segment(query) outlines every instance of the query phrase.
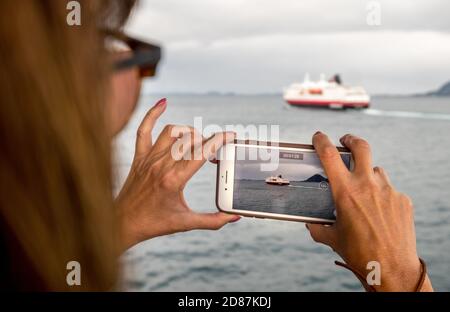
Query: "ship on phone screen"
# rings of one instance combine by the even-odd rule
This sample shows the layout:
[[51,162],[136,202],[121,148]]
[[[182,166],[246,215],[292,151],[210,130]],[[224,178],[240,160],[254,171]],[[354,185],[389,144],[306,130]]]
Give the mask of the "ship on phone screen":
[[[277,164],[270,163],[274,158],[261,157],[261,148],[246,146],[236,146],[234,178],[233,209],[238,210],[263,212],[307,217],[334,220],[335,216],[335,208],[328,179],[315,151],[298,151],[287,149],[272,149],[269,153],[276,153]],[[351,154],[341,154],[342,159],[346,166],[350,169]]]

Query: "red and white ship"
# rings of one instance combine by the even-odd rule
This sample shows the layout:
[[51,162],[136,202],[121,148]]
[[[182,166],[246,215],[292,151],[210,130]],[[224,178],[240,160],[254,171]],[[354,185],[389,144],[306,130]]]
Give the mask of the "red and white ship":
[[327,81],[322,74],[321,78],[318,82],[310,81],[308,73],[302,83],[294,83],[285,89],[283,97],[285,101],[291,105],[298,106],[312,106],[336,108],[368,108],[370,104],[370,97],[363,87],[355,86],[343,86],[339,74]]

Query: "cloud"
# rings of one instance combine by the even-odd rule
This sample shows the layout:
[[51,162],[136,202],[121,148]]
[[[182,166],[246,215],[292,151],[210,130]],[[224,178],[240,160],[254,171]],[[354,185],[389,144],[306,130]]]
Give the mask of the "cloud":
[[[146,30],[141,35],[159,38],[167,43],[175,41],[194,40],[200,40],[207,42],[226,39],[243,38],[262,35],[287,34],[306,34],[366,31],[370,28],[366,23],[367,3],[372,1],[350,0],[343,1],[325,0],[285,0],[281,1],[265,0],[192,0],[188,1],[172,0],[141,0],[140,5],[129,25],[130,30],[139,32]],[[381,4],[382,30],[411,31],[427,31],[450,32],[450,20],[447,15],[450,10],[450,2],[443,0],[421,0],[413,2],[409,0],[382,0],[377,2]]]
[[227,1],[205,0],[178,1],[172,0],[142,0],[127,28],[130,33],[149,39],[156,39],[163,43],[165,55],[159,77],[144,88],[151,92],[180,92],[231,91],[245,93],[279,92],[291,82],[301,80],[305,72],[310,72],[314,78],[321,73],[332,74],[338,71],[348,83],[364,85],[372,93],[413,93],[433,89],[449,79],[450,53],[450,20],[447,16],[450,9],[450,2],[438,0],[412,2],[408,0],[381,1],[381,27],[371,27],[366,24],[366,1],[355,0],[345,1],[321,0],[307,1],[231,0]]

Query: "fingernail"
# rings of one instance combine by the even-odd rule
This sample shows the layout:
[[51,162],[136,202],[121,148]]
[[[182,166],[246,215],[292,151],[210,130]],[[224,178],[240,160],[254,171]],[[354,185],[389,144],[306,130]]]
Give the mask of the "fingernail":
[[238,221],[242,218],[239,216],[234,216],[234,218],[228,223],[233,223]]
[[319,134],[323,134],[322,133],[321,131],[317,131],[314,135],[314,136]]
[[340,138],[340,141],[343,145],[346,140],[347,142],[347,138],[351,135],[348,133],[346,134]]
[[163,98],[159,100],[154,106],[154,107],[161,106],[166,104],[167,100],[166,98]]

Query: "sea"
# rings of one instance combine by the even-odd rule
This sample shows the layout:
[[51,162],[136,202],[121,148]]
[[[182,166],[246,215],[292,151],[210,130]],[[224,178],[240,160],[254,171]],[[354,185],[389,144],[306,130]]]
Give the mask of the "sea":
[[262,180],[235,179],[233,189],[233,209],[245,210],[308,217],[335,220],[334,212],[335,208],[330,189],[327,182],[312,182],[290,181],[290,185],[271,185]]
[[[395,187],[412,198],[415,208],[415,223],[419,255],[426,261],[434,288],[440,291],[450,291],[450,98],[422,97],[373,97],[370,110],[335,110],[291,107],[285,104],[279,95],[167,95],[168,107],[154,129],[155,137],[166,124],[196,125],[201,130],[218,131],[229,125],[278,125],[280,142],[311,143],[311,136],[318,130],[328,134],[336,144],[343,134],[352,133],[364,138],[371,144],[374,165],[383,167],[388,173]],[[243,218],[238,222],[228,225],[217,231],[194,231],[155,238],[137,245],[126,252],[121,259],[123,266],[123,289],[131,291],[363,291],[359,281],[348,271],[333,264],[339,257],[329,247],[315,243],[302,223],[263,219]],[[115,140],[115,190],[120,189],[130,167],[134,151],[136,129],[146,112],[162,96],[143,95],[130,123]],[[217,212],[215,204],[216,165],[208,163],[192,178],[185,190],[186,200],[192,209],[202,212]],[[265,139],[261,132],[251,139]]]

